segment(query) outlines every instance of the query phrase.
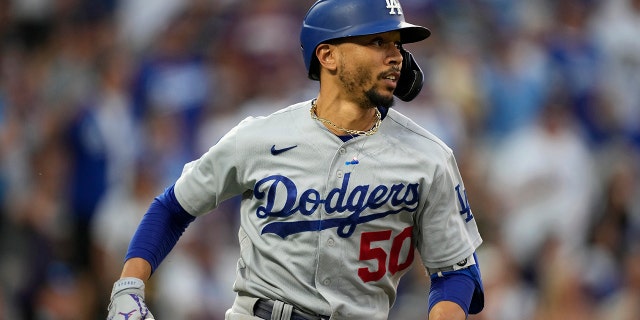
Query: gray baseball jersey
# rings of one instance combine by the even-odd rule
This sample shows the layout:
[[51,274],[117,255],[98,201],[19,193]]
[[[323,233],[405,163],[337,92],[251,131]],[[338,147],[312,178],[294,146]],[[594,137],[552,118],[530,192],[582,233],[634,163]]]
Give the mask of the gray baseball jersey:
[[463,184],[451,149],[437,138],[395,110],[390,109],[378,132],[371,136],[359,136],[344,142],[310,116],[310,100],[283,109],[268,116],[245,119],[199,159],[187,164],[175,186],[176,197],[185,210],[196,216],[209,212],[225,199],[241,194],[240,256],[234,289],[256,297],[280,300],[316,314],[332,315],[332,319],[385,319],[396,297],[396,288],[401,276],[409,270],[417,248],[424,265],[430,268],[451,266],[472,254],[482,241],[468,203]]

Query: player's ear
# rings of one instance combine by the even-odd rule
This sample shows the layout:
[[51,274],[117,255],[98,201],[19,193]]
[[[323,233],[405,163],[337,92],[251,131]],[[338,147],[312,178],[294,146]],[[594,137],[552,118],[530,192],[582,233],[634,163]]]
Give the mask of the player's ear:
[[323,43],[318,45],[315,52],[320,66],[330,71],[335,71],[337,67],[337,64],[335,55],[336,51],[335,50],[335,46],[327,43]]

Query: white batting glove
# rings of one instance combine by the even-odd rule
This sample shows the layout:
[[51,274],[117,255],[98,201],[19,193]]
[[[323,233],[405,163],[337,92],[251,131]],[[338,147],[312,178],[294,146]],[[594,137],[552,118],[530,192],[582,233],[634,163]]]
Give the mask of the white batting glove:
[[144,290],[145,286],[143,281],[139,279],[131,277],[123,278],[115,282],[112,291],[110,301],[108,308],[109,313],[108,314],[107,320],[142,320],[155,319],[154,317],[148,309],[144,301]]

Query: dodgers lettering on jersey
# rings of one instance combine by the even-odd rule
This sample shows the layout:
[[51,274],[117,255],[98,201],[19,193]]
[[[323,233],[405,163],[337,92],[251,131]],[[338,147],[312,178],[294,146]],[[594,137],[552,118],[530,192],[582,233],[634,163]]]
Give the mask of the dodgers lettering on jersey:
[[[253,192],[256,199],[265,200],[265,204],[256,210],[256,214],[259,218],[276,217],[288,217],[297,213],[308,216],[313,215],[322,203],[327,214],[350,212],[350,216],[339,218],[321,219],[306,221],[273,222],[265,226],[261,234],[274,233],[284,238],[292,234],[309,231],[318,231],[337,227],[337,234],[344,238],[350,237],[358,224],[364,223],[402,212],[414,212],[419,204],[419,183],[404,184],[400,183],[389,186],[381,185],[376,186],[366,185],[359,185],[355,187],[348,193],[350,173],[346,173],[343,178],[341,188],[335,188],[328,192],[326,198],[322,199],[319,190],[310,188],[299,193],[298,188],[294,181],[284,175],[271,175],[257,182]],[[284,204],[277,208],[274,200],[278,198],[286,199]],[[374,211],[364,216],[360,215],[367,209]],[[285,192],[284,197],[278,197],[278,192]],[[383,211],[375,211],[383,207]]]

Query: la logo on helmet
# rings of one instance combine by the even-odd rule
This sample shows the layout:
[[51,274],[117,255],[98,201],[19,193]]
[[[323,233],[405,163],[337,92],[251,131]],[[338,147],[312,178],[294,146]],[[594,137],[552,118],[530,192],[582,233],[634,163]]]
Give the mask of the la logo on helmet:
[[[386,0],[386,8],[390,9],[390,10],[389,14],[394,15],[399,14],[397,15],[401,15],[403,14],[402,9],[398,0]],[[396,11],[397,9],[397,13]]]

